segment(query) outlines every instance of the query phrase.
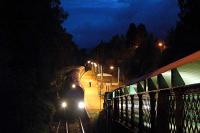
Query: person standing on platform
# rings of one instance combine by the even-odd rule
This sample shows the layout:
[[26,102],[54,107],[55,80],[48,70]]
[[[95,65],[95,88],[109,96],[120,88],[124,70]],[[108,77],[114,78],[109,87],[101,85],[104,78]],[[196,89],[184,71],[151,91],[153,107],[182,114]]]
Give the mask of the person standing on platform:
[[93,86],[92,85],[92,82],[93,81],[89,80],[89,87]]

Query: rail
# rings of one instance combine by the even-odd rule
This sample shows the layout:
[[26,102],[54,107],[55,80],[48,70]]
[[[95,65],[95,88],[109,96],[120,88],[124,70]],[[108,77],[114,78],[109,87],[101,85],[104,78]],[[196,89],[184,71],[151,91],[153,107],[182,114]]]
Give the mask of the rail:
[[82,121],[81,120],[79,116],[79,120],[81,129],[81,133],[85,133],[85,131],[83,127]]
[[85,132],[81,118],[80,117],[78,118],[74,121],[70,121],[62,122],[60,121],[52,124],[53,129],[49,129],[51,130],[51,133],[85,133]]

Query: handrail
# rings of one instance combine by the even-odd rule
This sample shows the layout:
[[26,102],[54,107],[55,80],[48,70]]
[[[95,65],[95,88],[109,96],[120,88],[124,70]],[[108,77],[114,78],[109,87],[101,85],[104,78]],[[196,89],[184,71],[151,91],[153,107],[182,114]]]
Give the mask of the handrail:
[[69,133],[68,128],[68,124],[67,121],[65,127],[66,125],[66,133]]
[[150,93],[163,91],[172,90],[173,91],[181,88],[182,89],[195,86],[200,86],[200,83],[195,84],[189,85],[175,87],[160,89],[154,90],[143,92],[139,92],[135,94],[128,94],[117,96],[114,98],[118,98],[126,96],[137,95],[145,94]]
[[[160,74],[162,75],[164,73],[168,71],[170,71],[172,75],[172,70],[175,70],[180,68],[185,65],[190,65],[188,64],[193,63],[197,61],[199,62],[200,60],[200,50],[199,50],[195,52],[194,53],[187,56],[178,60],[167,65],[157,69],[157,70],[151,72],[134,79],[127,82],[123,85],[118,87],[119,88],[113,89],[115,90],[113,91],[118,90],[122,89],[125,86],[127,86],[139,83],[141,81],[147,80],[157,76]],[[182,77],[181,75],[180,73],[180,77]],[[188,83],[191,84],[193,83]],[[192,71],[192,68],[191,69]]]
[[[160,132],[164,131],[164,133],[173,132],[192,132],[196,133],[200,130],[199,121],[199,111],[200,91],[200,83],[190,85],[168,88],[158,90],[154,90],[147,92],[143,92],[138,94],[130,95],[117,96],[111,100],[111,103],[107,98],[107,106],[106,110],[111,112],[107,118],[112,118],[115,120],[131,129],[137,129],[143,132]],[[186,121],[186,124],[182,123]],[[145,94],[143,98],[143,94]],[[138,97],[134,96],[138,95]]]
[[57,127],[56,133],[58,133],[60,125],[60,120]]

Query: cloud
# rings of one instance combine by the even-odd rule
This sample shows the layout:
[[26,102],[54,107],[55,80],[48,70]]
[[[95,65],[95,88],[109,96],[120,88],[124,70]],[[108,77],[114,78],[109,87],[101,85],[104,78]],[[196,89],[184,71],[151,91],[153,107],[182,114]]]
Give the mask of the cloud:
[[121,8],[129,6],[130,2],[129,2],[126,0],[62,0],[62,3],[65,5],[70,5],[69,9],[70,8]]
[[171,27],[174,26],[177,20],[177,11],[178,13],[177,1],[173,0],[62,0],[62,6],[70,15],[67,21],[63,24],[69,32],[73,34],[75,41],[79,46],[84,47],[91,47],[97,45],[100,40],[109,40],[113,35],[118,34],[122,34],[126,32],[128,27],[131,22],[140,23],[144,23],[149,31],[154,32],[158,35],[162,37],[166,35],[166,31]]

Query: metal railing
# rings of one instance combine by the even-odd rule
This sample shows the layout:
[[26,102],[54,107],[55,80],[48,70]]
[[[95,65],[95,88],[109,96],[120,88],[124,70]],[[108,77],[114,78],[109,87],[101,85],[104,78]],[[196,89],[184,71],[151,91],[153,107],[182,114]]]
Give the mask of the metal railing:
[[111,111],[111,115],[114,121],[117,121],[128,127],[132,130],[136,132],[137,131],[147,133],[199,133],[200,131],[200,84],[196,84],[192,85],[173,88],[169,88],[138,93],[133,95],[126,95],[118,96],[114,97],[111,101]]

